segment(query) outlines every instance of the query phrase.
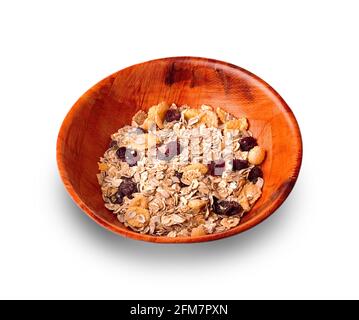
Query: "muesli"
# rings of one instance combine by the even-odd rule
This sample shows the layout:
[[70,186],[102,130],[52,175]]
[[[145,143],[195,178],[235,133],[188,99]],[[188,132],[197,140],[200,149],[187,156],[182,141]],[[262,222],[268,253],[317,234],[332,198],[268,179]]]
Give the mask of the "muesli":
[[256,140],[248,129],[249,124],[245,117],[237,118],[218,107],[214,108],[203,104],[198,110],[185,105],[180,107],[163,102],[150,108],[147,113],[141,110],[134,115],[132,123],[121,128],[111,136],[112,140],[108,149],[100,160],[98,178],[106,208],[113,212],[125,226],[139,233],[171,237],[198,236],[222,232],[235,227],[239,224],[242,216],[250,210],[261,195],[264,181],[260,165],[265,157],[265,150],[257,144]]

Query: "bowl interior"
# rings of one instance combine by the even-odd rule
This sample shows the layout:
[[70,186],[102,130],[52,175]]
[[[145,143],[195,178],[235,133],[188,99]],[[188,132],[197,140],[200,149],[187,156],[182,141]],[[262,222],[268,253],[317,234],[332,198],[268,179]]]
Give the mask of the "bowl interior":
[[[151,61],[126,68],[106,78],[87,91],[76,103],[66,117],[60,130],[57,148],[57,156],[60,173],[66,187],[73,199],[88,215],[102,225],[113,231],[136,239],[159,242],[188,242],[212,240],[236,234],[257,224],[271,214],[285,199],[295,183],[301,163],[302,149],[300,133],[295,117],[282,98],[262,80],[245,70],[223,62],[203,58],[177,57]],[[251,130],[261,146],[267,150],[267,156],[263,166],[265,184],[262,196],[251,211],[242,220],[240,225],[224,233],[193,238],[176,238],[158,237],[138,234],[124,227],[104,206],[96,176],[98,172],[97,162],[106,150],[110,140],[110,135],[126,124],[130,124],[132,116],[140,109],[146,110],[151,106],[162,101],[179,105],[186,104],[192,107],[199,107],[204,103],[215,107],[219,106],[237,117],[245,115],[249,120]]]

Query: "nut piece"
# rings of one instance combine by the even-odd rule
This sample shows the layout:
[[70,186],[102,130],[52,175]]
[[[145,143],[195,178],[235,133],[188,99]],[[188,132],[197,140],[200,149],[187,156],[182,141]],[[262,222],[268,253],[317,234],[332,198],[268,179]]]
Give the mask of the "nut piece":
[[186,120],[188,120],[194,117],[199,115],[201,112],[201,110],[197,109],[188,109],[184,111],[184,116]]
[[246,118],[245,117],[241,117],[243,118],[231,120],[227,121],[224,125],[224,129],[227,130],[233,130],[237,129],[238,130],[243,131],[248,129],[248,122]]
[[163,122],[167,111],[169,107],[168,103],[162,102],[157,105],[151,107],[148,112],[148,116],[146,120],[144,121],[143,125],[143,129],[148,130],[148,128],[153,121],[161,130],[163,127]]
[[266,154],[265,150],[261,147],[259,146],[255,146],[249,151],[248,156],[248,160],[251,164],[256,165],[258,165],[262,163],[264,159]]
[[133,228],[140,229],[145,227],[149,222],[150,218],[150,214],[148,210],[140,207],[130,207],[125,214],[125,222],[130,226]]
[[207,202],[206,200],[195,199],[188,201],[188,206],[193,210],[197,212],[199,212],[202,208],[206,206]]
[[206,109],[204,116],[199,120],[198,124],[200,124],[204,123],[208,128],[213,127],[217,128],[218,126],[218,118],[215,112],[207,110]]
[[182,172],[187,172],[191,170],[197,170],[204,175],[205,174],[207,173],[208,169],[209,168],[205,165],[200,163],[193,163],[195,164],[190,164],[182,168]]
[[139,207],[147,209],[148,207],[148,198],[142,195],[137,195],[131,200],[129,204],[129,208],[134,207]]
[[145,111],[141,110],[140,110],[133,116],[132,121],[134,122],[138,125],[142,125],[146,119],[147,117],[147,115]]
[[108,165],[105,163],[98,163],[98,167],[100,171],[105,171],[109,169]]
[[205,230],[202,226],[198,226],[198,227],[192,229],[191,234],[192,237],[197,236],[201,236],[206,235],[206,231]]
[[226,112],[222,109],[218,107],[217,106],[216,111],[217,115],[220,120],[222,123],[226,123],[228,117],[228,113]]

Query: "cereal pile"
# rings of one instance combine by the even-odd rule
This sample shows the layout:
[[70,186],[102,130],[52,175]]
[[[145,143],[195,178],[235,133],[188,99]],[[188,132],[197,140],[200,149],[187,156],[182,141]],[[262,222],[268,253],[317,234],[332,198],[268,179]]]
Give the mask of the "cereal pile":
[[147,113],[141,110],[134,115],[131,125],[124,126],[111,136],[112,140],[109,148],[100,160],[98,178],[106,208],[112,211],[125,226],[137,232],[160,236],[176,237],[181,236],[198,236],[222,232],[238,225],[242,216],[251,209],[262,193],[263,175],[260,165],[265,157],[265,150],[257,144],[256,140],[248,129],[248,120],[244,117],[238,119],[218,107],[214,110],[210,106],[204,105],[199,109],[183,106],[169,105],[163,102],[150,108]]

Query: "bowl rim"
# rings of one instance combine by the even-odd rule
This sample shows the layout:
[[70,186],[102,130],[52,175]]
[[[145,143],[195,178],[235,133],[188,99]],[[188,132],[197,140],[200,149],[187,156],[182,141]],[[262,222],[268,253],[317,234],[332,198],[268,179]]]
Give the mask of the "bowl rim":
[[[69,195],[79,208],[87,214],[90,218],[103,227],[112,232],[118,235],[137,240],[156,243],[191,243],[212,241],[221,239],[236,235],[254,227],[266,219],[276,211],[284,202],[294,187],[298,178],[302,162],[303,152],[303,145],[301,132],[295,116],[291,109],[285,101],[274,88],[273,88],[265,81],[251,72],[243,68],[233,64],[219,60],[209,58],[190,56],[175,56],[171,57],[160,58],[138,63],[119,70],[106,77],[87,90],[74,104],[68,112],[63,120],[58,134],[56,148],[56,158],[60,177]],[[74,112],[79,105],[81,97],[92,91],[97,89],[109,78],[126,69],[159,61],[166,61],[169,60],[194,60],[221,65],[228,68],[233,68],[242,72],[255,79],[269,90],[280,102],[287,112],[296,135],[298,150],[298,155],[290,182],[286,184],[280,197],[274,200],[273,204],[266,210],[246,222],[226,231],[219,233],[193,237],[170,237],[141,234],[126,228],[121,228],[111,224],[96,215],[85,203],[73,188],[64,163],[62,160],[62,152],[64,140],[60,138],[65,136],[74,116]]]

